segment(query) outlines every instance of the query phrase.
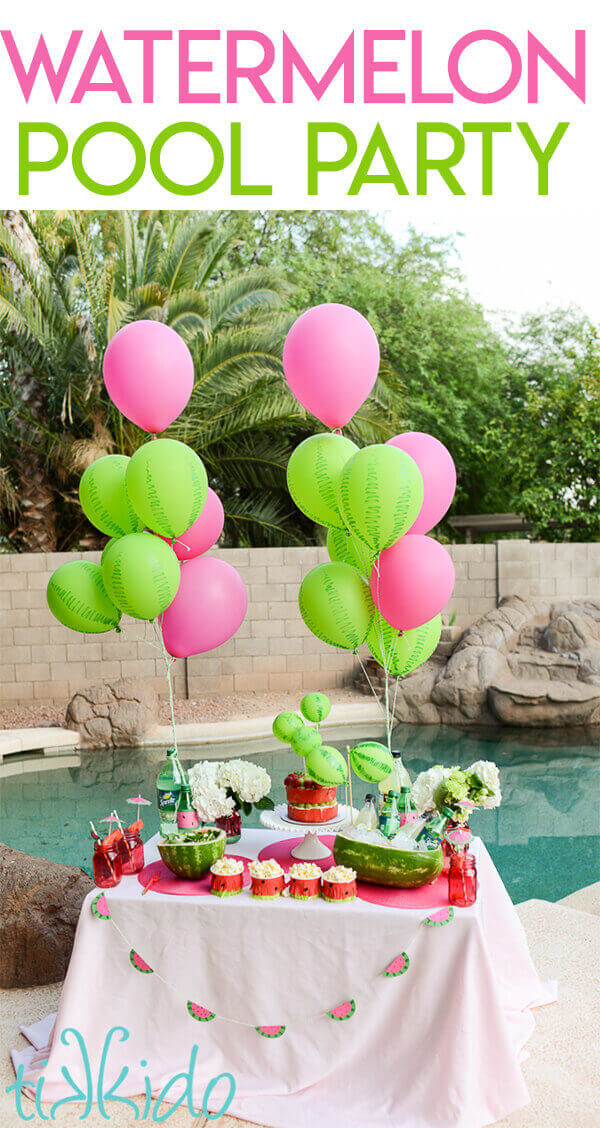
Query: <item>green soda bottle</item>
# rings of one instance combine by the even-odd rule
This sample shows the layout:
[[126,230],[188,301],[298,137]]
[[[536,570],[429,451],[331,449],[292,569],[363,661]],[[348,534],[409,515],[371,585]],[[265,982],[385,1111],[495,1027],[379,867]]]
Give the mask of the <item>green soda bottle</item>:
[[177,812],[180,793],[183,786],[187,781],[186,774],[179,761],[176,748],[168,748],[167,753],[167,758],[157,777],[157,800],[160,822],[160,832],[162,837],[177,833]]
[[379,831],[388,839],[392,839],[400,828],[400,814],[398,808],[398,796],[396,791],[392,790],[387,793],[383,806],[379,815],[378,826]]
[[425,843],[430,850],[441,846],[448,824],[453,818],[453,811],[445,806],[441,811],[434,814],[433,818],[426,822],[417,835],[415,841],[418,843]]

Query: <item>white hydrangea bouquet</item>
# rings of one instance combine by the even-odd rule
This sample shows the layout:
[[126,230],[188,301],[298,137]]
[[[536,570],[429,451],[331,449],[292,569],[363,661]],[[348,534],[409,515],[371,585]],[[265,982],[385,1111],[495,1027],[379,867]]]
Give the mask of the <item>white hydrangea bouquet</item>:
[[272,781],[266,770],[248,761],[239,759],[232,759],[225,761],[199,761],[188,772],[194,806],[202,822],[212,824],[216,819],[230,816],[236,809],[250,815],[253,805],[259,809],[273,809],[274,805],[269,796]]
[[432,810],[446,807],[452,810],[456,821],[466,822],[473,808],[478,807],[489,809],[499,806],[501,802],[501,793],[498,767],[494,762],[481,760],[474,763],[467,769],[462,769],[458,766],[447,768],[437,765],[421,773],[414,781],[412,787],[412,796],[416,804],[419,814]]

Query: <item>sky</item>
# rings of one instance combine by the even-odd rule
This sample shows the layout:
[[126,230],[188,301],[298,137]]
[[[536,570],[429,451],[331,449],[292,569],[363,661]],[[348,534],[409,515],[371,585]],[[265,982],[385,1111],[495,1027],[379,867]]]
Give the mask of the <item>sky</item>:
[[[471,209],[463,215],[455,209],[436,216],[417,210],[407,221],[424,234],[448,235],[460,233],[456,243],[469,291],[489,312],[516,314],[542,309],[546,306],[576,305],[594,320],[600,323],[600,238],[597,219],[585,210],[545,208],[540,202],[540,208],[520,213],[508,213],[495,208],[494,213]],[[407,216],[388,211],[385,217],[386,225],[392,234],[402,240],[406,231]]]

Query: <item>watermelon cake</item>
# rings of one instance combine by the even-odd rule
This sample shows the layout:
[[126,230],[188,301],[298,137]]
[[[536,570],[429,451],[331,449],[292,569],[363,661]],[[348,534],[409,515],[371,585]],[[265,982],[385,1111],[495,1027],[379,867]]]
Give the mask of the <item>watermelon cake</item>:
[[296,773],[292,773],[285,778],[286,795],[288,807],[288,818],[296,822],[313,823],[325,823],[336,818],[338,813],[338,805],[336,796],[337,788],[333,786],[322,786],[306,776],[301,776]]
[[290,882],[289,887],[290,897],[295,899],[308,900],[319,897],[322,871],[318,866],[313,863],[306,862],[293,864],[288,871]]

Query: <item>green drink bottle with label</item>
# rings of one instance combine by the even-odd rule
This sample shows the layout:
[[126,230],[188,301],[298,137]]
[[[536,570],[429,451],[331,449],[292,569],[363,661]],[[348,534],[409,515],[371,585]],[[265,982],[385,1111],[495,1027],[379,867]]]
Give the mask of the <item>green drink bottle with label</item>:
[[429,849],[438,848],[441,844],[445,834],[448,824],[453,819],[453,813],[451,809],[444,807],[441,812],[436,812],[431,820],[425,823],[417,835],[416,840],[417,843],[424,843]]
[[167,753],[167,758],[157,777],[157,800],[160,822],[160,832],[162,837],[177,833],[177,812],[180,794],[183,786],[187,781],[186,774],[179,761],[176,748],[168,748]]
[[392,839],[400,828],[400,814],[398,808],[398,794],[393,790],[388,792],[379,816],[378,825],[379,830],[387,839]]

